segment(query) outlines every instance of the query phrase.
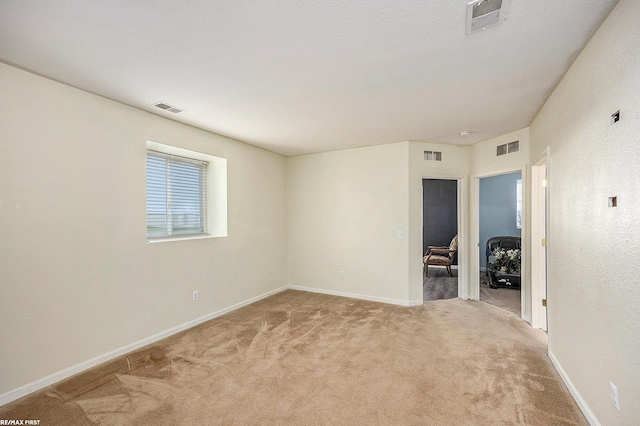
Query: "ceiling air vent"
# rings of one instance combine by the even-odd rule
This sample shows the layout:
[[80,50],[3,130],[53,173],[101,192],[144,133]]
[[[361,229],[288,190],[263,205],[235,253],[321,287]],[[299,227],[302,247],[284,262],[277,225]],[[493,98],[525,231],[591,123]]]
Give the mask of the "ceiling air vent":
[[500,24],[505,18],[505,14],[508,0],[475,0],[468,3],[467,10],[467,34],[482,30],[486,28]]
[[184,111],[185,110],[170,105],[162,102],[161,102],[154,104],[154,106],[163,110],[174,113],[179,113]]

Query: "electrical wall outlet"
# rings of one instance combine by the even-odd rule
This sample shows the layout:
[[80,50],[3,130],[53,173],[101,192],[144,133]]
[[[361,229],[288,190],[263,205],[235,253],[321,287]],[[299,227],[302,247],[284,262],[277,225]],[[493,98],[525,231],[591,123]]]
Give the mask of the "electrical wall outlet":
[[198,293],[198,291],[193,291],[193,301],[197,301],[199,296]]
[[619,401],[619,397],[617,387],[611,382],[610,381],[611,392],[611,396],[613,405],[615,406],[618,411],[620,411]]
[[341,279],[345,278],[344,277],[344,273],[343,271],[339,271],[338,276]]

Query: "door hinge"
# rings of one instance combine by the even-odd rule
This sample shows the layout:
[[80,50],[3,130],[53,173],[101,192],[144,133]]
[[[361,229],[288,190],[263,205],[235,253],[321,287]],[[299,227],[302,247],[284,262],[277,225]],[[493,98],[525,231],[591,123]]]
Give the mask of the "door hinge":
[[545,307],[547,306],[547,299],[542,299],[542,306]]
[[548,179],[544,178],[546,179],[542,179],[541,183],[542,187],[548,187]]
[[544,248],[545,246],[546,248],[547,242],[546,238],[542,238],[544,239],[541,239],[541,244]]

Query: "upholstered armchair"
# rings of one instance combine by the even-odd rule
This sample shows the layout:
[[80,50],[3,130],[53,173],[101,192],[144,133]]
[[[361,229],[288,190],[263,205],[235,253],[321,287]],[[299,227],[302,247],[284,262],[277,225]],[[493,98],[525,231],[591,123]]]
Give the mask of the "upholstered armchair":
[[458,235],[455,235],[451,241],[450,245],[448,247],[428,246],[427,250],[424,255],[423,261],[424,265],[424,272],[427,277],[428,275],[428,266],[431,265],[445,266],[450,276],[453,277],[451,267],[452,263],[453,265],[454,258],[458,248]]

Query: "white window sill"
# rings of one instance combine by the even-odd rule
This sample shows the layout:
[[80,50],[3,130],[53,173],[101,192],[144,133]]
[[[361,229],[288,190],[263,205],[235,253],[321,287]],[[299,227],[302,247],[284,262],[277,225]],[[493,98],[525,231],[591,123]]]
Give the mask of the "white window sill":
[[147,241],[148,244],[165,242],[178,241],[190,240],[205,239],[218,238],[213,235],[184,235],[186,236],[161,238],[149,239]]

